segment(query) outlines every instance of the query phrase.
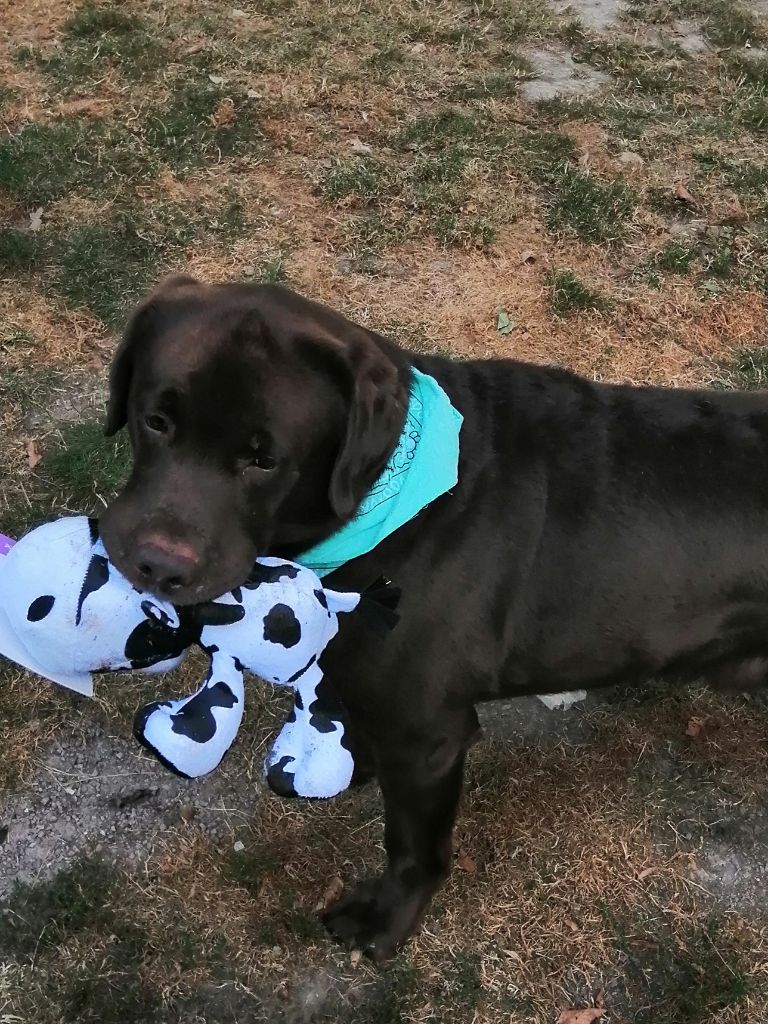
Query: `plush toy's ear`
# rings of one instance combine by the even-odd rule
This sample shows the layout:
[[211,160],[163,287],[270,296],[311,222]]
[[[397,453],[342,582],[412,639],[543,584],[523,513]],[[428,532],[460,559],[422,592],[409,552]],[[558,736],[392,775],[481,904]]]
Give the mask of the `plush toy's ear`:
[[154,332],[155,317],[163,300],[181,295],[186,290],[199,288],[197,280],[187,276],[176,275],[165,280],[158,287],[133,314],[112,361],[109,378],[109,396],[104,431],[106,436],[112,436],[125,426],[127,421],[128,402],[137,349],[148,340]]

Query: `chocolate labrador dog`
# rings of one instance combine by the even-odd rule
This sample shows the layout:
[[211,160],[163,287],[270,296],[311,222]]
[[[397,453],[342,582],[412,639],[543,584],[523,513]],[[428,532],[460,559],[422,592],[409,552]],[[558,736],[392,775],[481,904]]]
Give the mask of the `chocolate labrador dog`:
[[768,673],[768,395],[599,385],[558,369],[501,360],[463,362],[414,354],[323,306],[277,286],[208,285],[175,277],[150,296],[133,317],[112,366],[107,434],[128,425],[135,461],[129,483],[103,516],[102,535],[110,556],[132,582],[181,604],[211,599],[244,581],[257,555],[294,557],[350,520],[392,453],[404,424],[412,366],[436,379],[463,416],[458,484],[372,550],[326,578],[331,587],[358,590],[385,574],[402,588],[400,626],[383,641],[349,619],[323,659],[349,714],[357,759],[379,780],[385,808],[386,871],[354,889],[326,914],[333,935],[383,960],[411,933],[448,869],[465,753],[479,731],[474,703],[506,695],[545,694],[667,675],[742,687],[763,683]]

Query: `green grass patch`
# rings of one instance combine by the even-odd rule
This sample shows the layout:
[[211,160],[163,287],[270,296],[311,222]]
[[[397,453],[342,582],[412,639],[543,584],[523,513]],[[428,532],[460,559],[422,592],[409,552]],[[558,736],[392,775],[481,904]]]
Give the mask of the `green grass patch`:
[[732,361],[723,364],[720,372],[713,382],[716,386],[729,389],[742,390],[768,390],[768,346],[760,346],[755,348],[740,350]]
[[516,96],[520,83],[531,79],[536,71],[530,61],[522,55],[514,54],[505,55],[505,65],[503,69],[494,70],[475,78],[470,78],[457,84],[453,89],[451,95],[456,100],[467,100],[493,98],[504,99]]
[[38,468],[38,475],[49,494],[66,494],[69,506],[90,512],[102,509],[100,498],[107,500],[114,496],[127,478],[130,468],[130,451],[128,443],[124,438],[104,438],[102,423],[81,423],[63,426],[59,432],[59,443],[45,454]]
[[557,181],[561,175],[565,173],[569,165],[577,156],[576,145],[571,138],[557,131],[537,131],[524,134],[519,142],[523,164],[534,180],[546,186],[550,186],[553,180]]
[[555,317],[564,317],[575,312],[594,311],[606,312],[612,308],[611,303],[599,294],[585,286],[571,270],[553,272],[550,279],[551,289],[551,299],[550,308]]
[[593,243],[608,243],[620,240],[625,235],[627,223],[635,213],[637,197],[631,188],[621,181],[602,183],[590,176],[568,168],[562,175],[557,185],[557,191],[548,211],[548,223],[551,229],[557,232],[574,235],[585,241]]
[[696,155],[696,160],[699,165],[707,174],[718,177],[729,187],[741,195],[751,195],[760,194],[768,190],[768,167],[749,160],[735,160],[726,158],[716,153],[705,151]]
[[751,51],[742,52],[734,51],[726,56],[726,66],[732,77],[739,81],[745,82],[761,89],[768,87],[768,56],[760,54],[755,54]]
[[88,195],[116,191],[127,183],[141,181],[152,175],[155,169],[150,156],[142,151],[141,141],[119,125],[78,119],[69,119],[51,124],[31,123],[15,134],[0,141],[0,189],[29,205],[45,204],[66,194],[79,190]]
[[112,927],[115,921],[114,900],[118,886],[118,874],[112,866],[97,858],[86,858],[79,861],[47,882],[30,885],[17,883],[7,901],[0,908],[0,952],[5,956],[12,956],[17,959],[28,957],[41,948],[54,947],[73,935],[94,928]]
[[630,921],[618,920],[606,912],[614,933],[617,950],[623,957],[628,989],[640,1006],[632,1018],[638,1024],[691,1024],[715,1020],[720,1012],[746,1003],[751,987],[743,962],[743,952],[736,948],[724,931],[722,918],[700,916],[685,922],[682,935],[674,934],[661,915],[650,912],[646,914],[638,912]]
[[758,17],[749,10],[748,6],[735,0],[701,0],[696,6],[696,13],[703,16],[702,26],[708,37],[719,46],[741,46],[763,42],[766,38],[766,32]]
[[393,190],[393,174],[387,167],[378,161],[370,159],[357,160],[351,159],[337,162],[323,178],[320,185],[320,193],[324,199],[335,203],[353,198],[358,206],[369,206],[385,198]]
[[174,1012],[183,1015],[186,1000],[197,1010],[211,1009],[210,1022],[235,1019],[224,1011],[220,1017],[205,985],[198,989],[184,984],[184,975],[204,967],[216,981],[226,980],[232,955],[221,935],[202,938],[183,923],[181,907],[165,921],[156,921],[151,931],[136,922],[120,871],[99,857],[82,857],[46,882],[17,885],[0,909],[0,953],[12,963],[36,965],[24,993],[19,993],[31,1015],[28,1019],[61,1024],[164,1024],[169,1018],[169,996],[161,986],[146,979],[145,968],[151,964],[150,976],[176,979],[170,1000]]
[[[36,339],[33,333],[23,327],[6,314],[0,312],[0,348],[10,349],[17,345],[32,346],[36,343]],[[0,382],[0,395],[2,386]]]
[[117,67],[122,75],[132,81],[155,76],[163,70],[167,63],[167,49],[158,38],[158,27],[151,26],[135,14],[122,11],[117,6],[98,7],[88,3],[65,22],[62,46],[52,55],[40,60],[40,68],[51,77],[58,86],[66,90],[97,82],[107,73],[110,67]]
[[[22,369],[4,370],[0,375],[0,407],[7,409],[15,408],[21,414],[27,413],[37,404],[46,401],[62,378],[61,373],[50,367],[35,367]],[[33,337],[13,323],[3,321],[2,326],[7,335],[9,342],[29,343],[34,341]]]
[[86,306],[110,327],[118,327],[153,279],[161,262],[163,247],[158,241],[139,234],[131,222],[114,225],[82,225],[64,233],[54,242],[52,255],[53,275],[52,288],[72,307]]
[[640,93],[655,94],[667,92],[674,89],[678,94],[694,87],[696,80],[694,74],[695,66],[658,48],[637,45],[624,40],[611,39],[594,35],[585,35],[579,31],[573,34],[572,43],[575,56],[580,60],[614,76],[619,88],[633,95]]
[[14,272],[26,271],[35,265],[39,260],[39,247],[36,236],[30,233],[7,227],[0,227],[0,270],[4,269]]
[[697,257],[697,249],[676,241],[671,241],[654,257],[654,263],[657,268],[668,273],[681,274],[687,274],[691,268]]
[[[176,170],[183,171],[199,167],[207,162],[237,155],[261,155],[265,152],[266,141],[259,125],[255,103],[239,90],[216,85],[206,80],[195,80],[181,83],[166,107],[155,111],[149,115],[145,131],[146,140],[158,158]],[[231,114],[227,105],[232,100]]]
[[284,256],[280,254],[266,261],[257,271],[256,276],[261,283],[266,284],[277,284],[286,282],[288,277],[286,269]]
[[[155,176],[162,162],[181,172],[234,155],[260,155],[264,153],[265,143],[252,101],[238,92],[226,92],[206,81],[181,85],[166,107],[147,112],[145,123],[128,126],[117,121],[96,121],[85,118],[69,118],[51,124],[31,123],[0,142],[0,190],[29,205],[45,204],[71,192],[80,192],[88,196],[124,196],[137,185]],[[227,108],[220,105],[231,97],[234,103],[231,123],[227,123]]]
[[[116,494],[128,476],[131,462],[129,445],[124,437],[109,439],[104,437],[102,423],[85,422],[64,425],[47,441],[34,474],[27,479],[23,495],[4,486],[0,476],[0,530],[17,537],[54,515],[69,514],[84,514],[99,515],[108,501]],[[33,394],[31,382],[15,380],[11,384],[15,399],[28,407],[52,393],[51,384],[45,381],[38,384],[39,390]],[[7,403],[9,389],[4,387],[0,389],[0,403]]]
[[5,83],[0,83],[0,113],[5,112],[10,106],[17,96],[17,90]]
[[60,297],[72,308],[87,307],[109,327],[120,328],[134,305],[163,269],[182,255],[185,247],[198,238],[225,243],[240,237],[248,228],[241,201],[225,195],[220,206],[212,209],[201,204],[184,207],[169,203],[156,202],[145,206],[133,205],[128,201],[119,206],[110,219],[98,224],[74,224],[70,227],[48,230],[36,236],[12,229],[0,230],[0,267],[16,273],[32,270],[41,271],[43,288]]

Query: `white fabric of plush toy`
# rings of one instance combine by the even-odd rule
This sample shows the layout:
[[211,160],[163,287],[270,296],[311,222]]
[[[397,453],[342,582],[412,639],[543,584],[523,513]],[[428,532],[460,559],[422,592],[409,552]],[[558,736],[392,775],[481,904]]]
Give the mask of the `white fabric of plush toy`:
[[271,683],[294,688],[295,708],[264,762],[269,785],[282,796],[331,797],[350,785],[355,763],[346,743],[343,708],[318,666],[319,656],[338,631],[338,614],[369,608],[376,624],[390,628],[396,623],[397,590],[385,586],[376,597],[328,590],[310,569],[275,558],[260,558],[243,586],[208,604],[178,607],[135,589],[109,560],[98,534],[98,522],[83,516],[55,520],[35,529],[11,546],[6,537],[0,552],[0,654],[52,681],[90,697],[95,674],[124,670],[163,672],[177,668],[189,646],[198,645],[212,657],[208,676],[195,693],[182,699],[155,702],[138,711],[134,724],[135,737],[175,773],[196,778],[215,769],[235,739],[242,720],[244,703],[243,670],[251,671]]

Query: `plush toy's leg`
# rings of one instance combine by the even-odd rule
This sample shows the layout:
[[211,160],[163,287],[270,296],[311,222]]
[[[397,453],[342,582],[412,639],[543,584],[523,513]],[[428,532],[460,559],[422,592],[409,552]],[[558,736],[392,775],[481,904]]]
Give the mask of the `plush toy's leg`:
[[264,770],[270,788],[278,794],[287,797],[311,797],[328,798],[336,795],[348,787],[352,779],[355,763],[345,737],[342,707],[337,696],[317,665],[313,665],[297,682],[294,708],[265,761]]
[[181,699],[152,703],[140,708],[135,717],[133,729],[135,737],[170,770],[183,777],[194,778],[207,774],[216,768],[234,741],[242,720],[244,701],[243,676],[230,658],[215,654],[205,682],[195,694]]

